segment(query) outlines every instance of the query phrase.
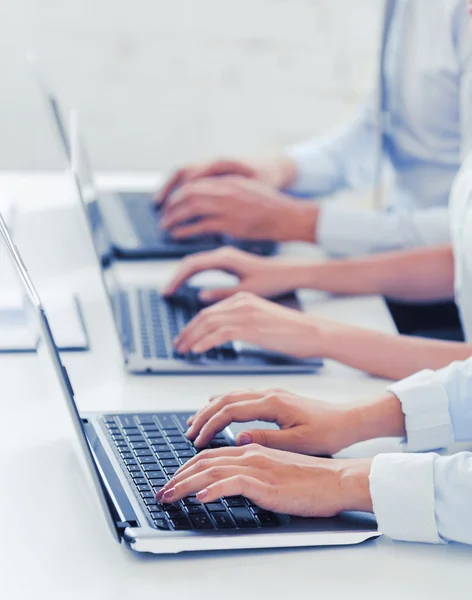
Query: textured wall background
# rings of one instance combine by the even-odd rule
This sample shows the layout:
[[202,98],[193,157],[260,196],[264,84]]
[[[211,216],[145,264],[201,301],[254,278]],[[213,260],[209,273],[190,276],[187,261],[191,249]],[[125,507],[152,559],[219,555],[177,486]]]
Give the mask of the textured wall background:
[[382,1],[376,0],[67,0],[0,0],[0,166],[5,169],[49,168],[61,165],[59,149],[51,132],[45,107],[25,62],[25,50],[35,48],[50,81],[67,107],[78,107],[95,166],[101,169],[156,169],[217,154],[252,153],[267,150],[324,130],[347,115],[372,84]]

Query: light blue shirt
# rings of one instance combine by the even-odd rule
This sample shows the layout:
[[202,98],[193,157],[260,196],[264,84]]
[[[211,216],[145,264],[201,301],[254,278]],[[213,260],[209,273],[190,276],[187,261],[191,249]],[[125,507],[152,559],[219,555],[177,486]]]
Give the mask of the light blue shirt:
[[[388,199],[388,211],[374,211],[341,207],[328,202],[323,203],[316,235],[321,245],[331,254],[359,254],[448,243],[450,239],[447,211],[449,193],[462,159],[472,144],[472,38],[465,0],[396,0],[396,7],[386,43],[382,80],[385,91],[385,102],[388,119],[383,119],[383,155],[386,163],[393,167],[394,179]],[[375,184],[379,113],[378,94],[373,94],[353,121],[327,136],[309,141],[287,149],[297,166],[298,176],[289,191],[320,198],[348,189],[359,190]]]

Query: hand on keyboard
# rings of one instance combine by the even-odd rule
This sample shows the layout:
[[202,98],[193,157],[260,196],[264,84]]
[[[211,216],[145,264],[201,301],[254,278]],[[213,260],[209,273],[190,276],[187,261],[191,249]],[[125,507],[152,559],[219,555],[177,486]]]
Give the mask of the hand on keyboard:
[[174,344],[177,351],[184,354],[191,352],[198,354],[231,341],[239,340],[260,346],[271,351],[279,352],[299,358],[317,357],[325,355],[323,344],[327,336],[321,335],[341,326],[326,319],[315,319],[301,312],[287,308],[245,292],[239,293],[210,307],[201,310],[175,339]]
[[231,447],[205,451],[193,458],[180,468],[156,496],[157,501],[163,503],[173,503],[196,493],[197,500],[206,504],[218,501],[221,497],[242,495],[266,510],[304,517],[330,517],[347,510],[373,511],[369,488],[369,476],[372,459],[333,460],[316,458],[266,448],[253,444],[241,448]]
[[226,247],[214,251],[201,253],[187,257],[180,262],[178,272],[164,290],[164,294],[171,295],[177,293],[180,287],[193,276],[198,273],[215,269],[224,271],[238,277],[240,283],[235,287],[205,290],[200,293],[200,300],[210,303],[230,297],[239,291],[248,291],[264,297],[274,297],[293,290],[303,285],[303,276],[306,270],[306,265],[282,258],[263,258],[234,248]]
[[232,393],[213,398],[211,402],[189,419],[187,435],[197,448],[205,448],[215,436],[233,423],[244,423],[254,421],[264,421],[277,424],[281,430],[273,429],[252,430],[240,432],[236,440],[239,446],[255,443],[268,447],[311,455],[332,455],[353,444],[362,440],[360,432],[351,425],[357,420],[358,404],[348,404],[334,405],[296,395],[280,389],[272,389],[263,391],[244,391]]

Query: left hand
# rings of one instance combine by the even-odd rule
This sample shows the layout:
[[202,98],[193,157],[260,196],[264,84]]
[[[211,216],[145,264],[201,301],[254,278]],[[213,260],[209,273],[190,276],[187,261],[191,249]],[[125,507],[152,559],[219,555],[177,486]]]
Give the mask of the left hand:
[[244,239],[265,239],[279,241],[288,241],[293,240],[313,242],[319,210],[317,205],[296,200],[261,182],[238,176],[230,175],[217,178],[206,178],[184,184],[168,198],[163,207],[162,228],[171,231],[173,237],[177,239],[209,233],[221,233]]
[[242,495],[266,510],[304,517],[330,517],[347,510],[373,511],[369,488],[369,476],[372,460],[336,460],[315,458],[266,448],[254,444],[241,448],[233,447],[202,452],[178,470],[173,479],[156,494],[157,502],[172,503],[197,492],[197,499],[204,503],[214,502],[222,497]]
[[201,310],[176,338],[173,343],[177,351],[183,354],[190,352],[199,354],[227,342],[238,340],[257,345],[269,350],[300,358],[319,357],[323,354],[322,343],[324,330],[329,328],[330,322],[326,320],[315,320],[302,312],[284,307],[246,292],[239,292],[233,296],[207,308]]

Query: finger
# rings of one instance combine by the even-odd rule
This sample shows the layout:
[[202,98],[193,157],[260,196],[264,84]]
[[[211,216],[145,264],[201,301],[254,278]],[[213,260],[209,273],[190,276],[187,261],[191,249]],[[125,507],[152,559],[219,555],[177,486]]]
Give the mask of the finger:
[[269,510],[273,509],[274,488],[261,480],[246,474],[237,474],[225,479],[221,479],[198,492],[197,499],[204,503],[209,503],[224,497],[228,497],[242,495],[262,508]]
[[[225,394],[217,394],[210,397],[208,401],[210,404],[221,398],[228,396],[233,396],[235,397],[252,394],[254,395],[258,392],[252,389],[250,390],[240,390],[233,392]],[[187,418],[187,423],[189,426],[193,423],[196,416],[199,413],[203,410],[205,410],[206,406],[200,409],[193,415],[188,419]]]
[[231,232],[226,219],[220,217],[210,216],[203,217],[197,223],[193,223],[189,225],[183,225],[174,229],[170,233],[174,239],[182,239],[207,234],[228,234]]
[[296,435],[293,429],[287,428],[289,429],[271,430],[268,429],[264,430],[250,430],[242,432],[237,435],[236,442],[238,446],[245,446],[251,444],[258,444],[258,445],[274,449],[289,451],[294,451],[294,438]]
[[192,345],[189,351],[195,354],[202,354],[213,348],[215,348],[234,341],[237,339],[243,339],[245,336],[241,334],[241,331],[239,327],[230,325],[222,326],[215,331],[202,336],[199,340]]
[[202,490],[208,486],[218,481],[223,480],[238,475],[242,475],[248,471],[248,467],[240,466],[218,466],[216,467],[211,467],[199,473],[184,479],[173,487],[169,488],[162,495],[160,491],[156,496],[156,501],[164,503],[173,503]]
[[185,202],[181,202],[177,207],[169,211],[166,210],[164,215],[161,219],[159,224],[165,231],[174,229],[194,219],[203,219],[203,218],[217,215],[221,209],[213,198],[197,195],[191,195]]
[[202,459],[193,464],[193,466],[178,472],[164,485],[157,495],[161,498],[167,490],[172,488],[186,480],[213,467],[246,466],[241,463],[241,455],[229,456],[220,456],[210,460],[206,459]]
[[[230,403],[224,406],[203,425],[195,440],[194,445],[198,448],[207,446],[210,441],[215,437],[215,435],[231,424],[236,422],[240,423],[255,420],[264,420],[270,422],[277,422],[277,409],[273,403],[267,402],[263,397],[262,399],[237,402]],[[277,434],[274,430],[272,433]]]
[[216,251],[206,252],[201,252],[181,261],[179,269],[177,273],[164,289],[163,292],[164,295],[170,295],[176,292],[180,287],[184,283],[194,275],[201,272],[212,269],[216,269],[225,270],[227,263],[225,259],[218,255],[221,253],[217,249]]
[[232,189],[230,183],[224,179],[215,179],[208,178],[192,181],[186,180],[181,186],[168,197],[164,207],[165,215],[168,215],[179,207],[187,203],[191,198],[200,197],[210,199],[216,203],[221,203],[221,200],[229,195]]
[[218,304],[203,310],[212,311],[206,313],[202,311],[187,325],[177,337],[174,343],[177,350],[182,353],[188,352],[206,336],[218,331],[225,327],[232,327],[237,325],[242,320],[243,316],[233,314],[231,307],[221,311]]
[[249,178],[253,178],[255,175],[254,169],[238,161],[224,159],[217,161],[193,170],[191,177],[189,177],[189,181],[199,178],[233,174]]
[[231,297],[237,293],[245,290],[246,285],[237,285],[232,287],[220,288],[216,288],[205,290],[200,291],[199,297],[203,302],[208,303],[213,303],[218,302]]
[[240,457],[248,450],[242,447],[231,446],[221,447],[223,448],[204,450],[195,456],[177,470],[174,476],[175,476],[189,469],[198,462],[213,460],[220,457]]
[[202,427],[215,415],[219,413],[227,406],[241,402],[258,400],[262,398],[266,395],[264,392],[244,391],[223,395],[214,400],[198,411],[194,416],[191,427],[186,433],[187,437],[192,440],[196,438],[200,432]]
[[165,202],[170,194],[174,191],[177,186],[183,183],[186,179],[186,175],[190,169],[178,169],[174,174],[173,174],[159,191],[156,195],[155,200],[157,204],[161,204]]

